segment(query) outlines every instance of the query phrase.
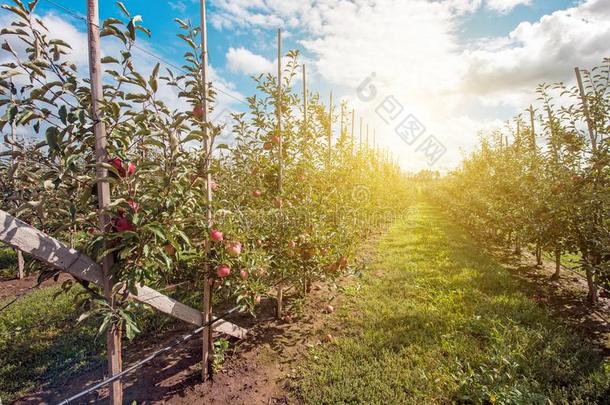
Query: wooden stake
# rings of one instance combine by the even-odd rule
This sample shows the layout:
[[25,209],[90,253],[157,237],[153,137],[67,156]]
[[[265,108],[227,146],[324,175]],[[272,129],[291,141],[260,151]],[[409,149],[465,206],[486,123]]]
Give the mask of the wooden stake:
[[536,144],[535,123],[534,110],[531,104],[529,110],[530,116],[530,124],[531,128],[530,137],[530,141],[532,149],[535,150],[536,148]]
[[[101,59],[99,28],[99,13],[97,0],[87,0],[88,42],[88,51],[93,123],[93,128],[96,141],[95,145],[97,189],[100,227],[105,232],[109,232],[111,224],[110,217],[104,212],[110,203],[111,198],[109,184],[105,179],[109,176],[106,169],[101,164],[108,162],[106,130],[102,117],[101,101],[103,97]],[[114,324],[108,328],[106,335],[108,370],[110,376],[120,373],[122,368],[121,345],[121,328]],[[104,294],[109,305],[114,308],[116,304],[114,299],[113,288],[115,282],[112,270],[114,262],[112,255],[106,255],[102,260],[102,267]],[[120,405],[123,401],[122,382],[119,378],[110,385],[110,400],[113,405]]]
[[308,101],[306,75],[306,68],[305,64],[303,64],[302,69],[303,79],[302,77],[303,85],[303,121],[304,129],[303,127],[304,134],[306,134],[307,128],[307,118]]
[[[283,154],[282,119],[282,72],[281,61],[282,57],[281,50],[281,30],[278,28],[277,35],[277,47],[278,71],[277,94],[276,108],[277,116],[278,136],[279,140],[278,147],[278,165],[279,169],[278,182],[278,193],[281,199],[283,184],[282,185],[283,177]],[[277,289],[277,303],[276,314],[278,318],[282,315],[283,309],[283,283],[279,282]]]
[[341,103],[340,116],[340,140],[343,141],[344,135],[344,105],[345,104]]
[[[575,71],[579,91],[583,107],[583,111],[586,121],[591,144],[592,152],[595,158],[597,152],[597,141],[593,126],[593,123],[589,115],[588,103],[579,68],[576,66]],[[588,299],[591,304],[595,304],[598,302],[597,285],[597,279],[594,270],[597,265],[599,265],[599,254],[593,254],[593,261],[587,260],[587,263],[585,267],[588,287]],[[595,212],[593,216],[595,220],[596,225],[599,225],[599,207],[594,207]],[[598,183],[596,180],[593,184],[593,191],[596,192],[598,187]],[[596,178],[599,174],[599,169],[596,169]]]
[[590,118],[588,108],[588,104],[585,91],[580,72],[580,70],[577,66],[575,69],[575,73],[583,107],[583,111],[587,124],[588,131],[592,147],[593,154],[597,152],[597,144],[596,137],[594,131],[593,124]]
[[332,149],[331,151],[332,145],[332,114],[333,102],[332,91],[330,91],[329,110],[329,114],[328,118],[329,118],[328,139],[328,164],[330,165],[331,160],[332,156]]
[[556,161],[558,158],[558,154],[557,143],[558,141],[556,131],[554,124],[554,118],[551,111],[550,107],[547,105],[547,113],[550,131],[551,133],[551,141],[550,143],[552,152],[555,159]]
[[[25,278],[25,274],[23,253],[19,249],[15,249],[17,257],[17,263],[18,271],[17,276],[19,280]],[[17,131],[15,118],[11,123],[11,139],[13,144],[16,144],[17,140]],[[18,168],[19,164],[17,162],[17,167],[14,171],[14,179],[18,178]],[[11,162],[13,166],[14,163],[14,159],[15,158],[11,157]],[[14,145],[10,145],[13,152],[15,151]],[[13,96],[10,97],[13,99]]]
[[[211,230],[213,225],[212,198],[212,177],[210,172],[212,153],[210,140],[208,138],[208,104],[207,99],[208,95],[207,68],[208,51],[207,44],[207,30],[206,7],[205,0],[200,0],[200,28],[201,50],[201,70],[202,92],[201,104],[202,110],[202,131],[204,135],[203,143],[204,161],[204,165],[203,170],[206,177],[206,221],[208,229]],[[206,259],[204,264],[202,308],[203,312],[203,323],[211,322],[212,316],[212,290],[211,285],[212,281],[210,275],[211,270],[209,261],[211,250],[211,243],[207,237],[204,246]],[[202,371],[201,375],[203,382],[211,377],[212,369],[211,365],[213,357],[213,329],[207,326],[202,333]]]
[[359,134],[359,150],[362,150],[363,132],[363,117],[360,117]]
[[353,154],[354,142],[354,133],[355,115],[355,111],[356,110],[352,109],[351,120],[351,132],[350,149]]
[[369,147],[369,126],[367,122],[366,127],[366,142],[365,146],[367,150]]

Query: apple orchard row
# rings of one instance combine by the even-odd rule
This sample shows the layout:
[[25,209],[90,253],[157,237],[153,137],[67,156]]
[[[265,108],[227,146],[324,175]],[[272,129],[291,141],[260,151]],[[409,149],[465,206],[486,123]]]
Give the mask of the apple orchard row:
[[[137,283],[158,287],[188,280],[200,290],[206,267],[214,290],[214,301],[236,301],[249,311],[279,283],[304,292],[313,281],[334,281],[340,274],[354,269],[356,249],[380,223],[357,219],[401,211],[410,201],[405,181],[397,166],[379,152],[359,142],[342,111],[349,109],[346,104],[333,108],[331,115],[317,93],[307,93],[307,122],[304,118],[303,99],[292,85],[301,68],[296,51],[286,53],[280,97],[276,77],[269,74],[255,77],[256,94],[246,99],[247,112],[234,114],[231,129],[205,122],[201,100],[205,96],[214,109],[217,94],[213,83],[206,95],[200,73],[202,64],[196,29],[187,22],[176,20],[186,51],[179,73],[157,65],[150,72],[138,72],[134,46],[141,35],[151,36],[148,30],[132,18],[127,23],[112,18],[102,22],[101,35],[116,46],[105,47],[102,107],[110,160],[96,165],[90,89],[83,72],[71,61],[72,46],[56,38],[18,1],[13,23],[2,32],[3,51],[10,59],[0,70],[2,130],[29,134],[25,142],[7,135],[0,165],[3,208],[39,229],[54,236],[98,260],[107,255],[113,255],[115,278],[132,291]],[[107,168],[112,197],[106,213],[111,219],[111,228],[100,230],[97,205],[96,168]],[[208,223],[206,158],[210,165],[213,219]],[[130,313],[130,304],[123,295],[116,298],[123,313]],[[217,142],[222,130],[230,132],[230,145]],[[162,95],[174,93],[180,101],[169,106]],[[343,119],[340,131],[329,138],[332,125]],[[278,131],[277,107],[281,107],[282,131]],[[86,286],[93,299],[102,294],[91,286]],[[206,138],[211,145],[209,154],[202,146]],[[16,52],[19,42],[26,51]],[[174,105],[189,105],[186,110]]]

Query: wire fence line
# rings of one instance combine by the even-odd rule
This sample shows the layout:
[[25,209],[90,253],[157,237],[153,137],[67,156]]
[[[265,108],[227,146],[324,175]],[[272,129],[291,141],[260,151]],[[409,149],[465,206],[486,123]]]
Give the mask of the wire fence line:
[[201,333],[205,329],[220,321],[225,321],[226,317],[239,310],[240,306],[236,306],[214,319],[195,329],[186,335],[178,338],[170,344],[162,348],[157,350],[148,356],[132,365],[123,371],[108,378],[90,387],[85,389],[74,395],[60,402],[59,405],[64,405],[83,397],[98,389],[103,387],[111,383],[140,368],[162,354],[167,352],[176,347],[186,342],[195,336]]

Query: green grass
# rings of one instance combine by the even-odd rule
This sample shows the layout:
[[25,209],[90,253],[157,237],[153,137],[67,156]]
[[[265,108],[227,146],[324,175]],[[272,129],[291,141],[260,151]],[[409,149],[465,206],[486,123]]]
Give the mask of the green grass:
[[525,404],[560,404],[608,403],[610,399],[610,364],[597,355],[585,338],[528,298],[527,289],[490,257],[485,254],[465,232],[425,204],[418,204],[406,219],[394,225],[377,249],[378,258],[360,282],[364,286],[346,299],[347,303],[339,309],[337,322],[342,335],[333,344],[312,348],[296,382],[297,395],[307,404],[367,403],[372,404],[484,403]]
[[[69,382],[70,377],[97,366],[105,361],[105,336],[97,337],[100,320],[93,317],[81,323],[76,322],[80,314],[75,307],[74,298],[80,287],[74,287],[67,293],[55,294],[61,290],[59,285],[31,291],[0,314],[0,399],[7,403],[48,384],[64,381]],[[142,340],[173,325],[175,321],[170,317],[154,313],[149,309],[142,308],[137,310],[138,323],[143,333],[131,342],[125,341],[124,346],[141,344]],[[193,298],[182,296],[181,301],[190,304]],[[0,300],[0,307],[4,306],[10,299]]]
[[10,248],[4,246],[0,246],[0,280],[12,279],[16,277],[17,260],[17,256],[14,250]]
[[[62,294],[54,298],[55,293],[59,291],[60,287],[50,287],[31,292],[0,314],[0,398],[7,402],[35,389],[47,382],[74,374],[102,361],[102,357],[104,338],[95,341],[96,327],[91,323],[76,325],[78,315],[75,311],[73,301],[74,293]],[[6,299],[0,302],[0,308],[10,300]]]

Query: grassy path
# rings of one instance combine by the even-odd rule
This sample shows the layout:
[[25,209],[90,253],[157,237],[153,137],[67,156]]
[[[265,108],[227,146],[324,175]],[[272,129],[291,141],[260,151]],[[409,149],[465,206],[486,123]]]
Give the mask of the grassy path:
[[565,326],[547,310],[529,299],[527,289],[482,250],[459,228],[428,205],[419,204],[383,238],[379,246],[376,260],[360,281],[362,288],[350,288],[351,294],[336,316],[343,335],[333,344],[315,348],[301,368],[298,393],[304,402],[313,404],[338,403],[396,404],[405,403],[541,403],[610,403],[610,362],[603,360],[578,332]]

